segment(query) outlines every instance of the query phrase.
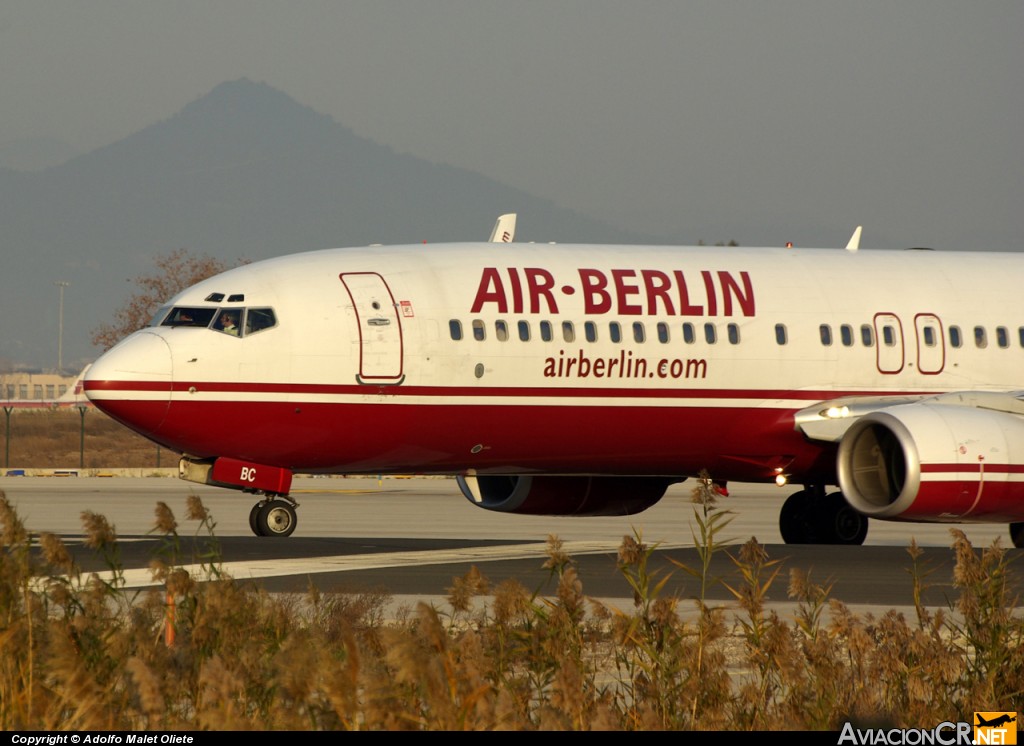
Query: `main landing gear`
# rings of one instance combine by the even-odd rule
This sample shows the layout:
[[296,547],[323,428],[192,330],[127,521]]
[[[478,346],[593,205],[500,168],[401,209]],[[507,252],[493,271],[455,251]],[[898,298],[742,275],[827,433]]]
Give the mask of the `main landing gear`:
[[785,502],[780,513],[779,525],[783,540],[788,544],[814,544],[859,545],[864,542],[868,529],[868,518],[852,508],[840,492],[826,494],[823,486],[808,486],[802,491],[792,494]]
[[293,533],[297,525],[296,503],[290,496],[270,496],[257,502],[251,509],[249,518],[250,528],[256,536],[280,537],[287,537]]

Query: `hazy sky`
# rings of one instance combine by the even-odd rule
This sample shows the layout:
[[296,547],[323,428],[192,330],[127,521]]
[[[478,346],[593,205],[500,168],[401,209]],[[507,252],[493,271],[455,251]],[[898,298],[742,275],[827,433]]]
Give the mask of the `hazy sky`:
[[600,0],[388,0],[271,2],[267,0],[0,0],[0,146],[26,137],[54,137],[84,152],[115,141],[173,114],[223,81],[245,77],[267,83],[375,141],[429,160],[463,167],[622,226],[687,242],[733,240],[745,245],[844,245],[856,225],[864,224],[864,247],[1022,248],[1024,238],[1024,3],[933,0],[749,0],[635,0],[629,3]]

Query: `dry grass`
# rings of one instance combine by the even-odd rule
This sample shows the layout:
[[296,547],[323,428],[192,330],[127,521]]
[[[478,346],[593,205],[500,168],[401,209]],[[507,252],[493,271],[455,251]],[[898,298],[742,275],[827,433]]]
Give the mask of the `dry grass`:
[[[542,598],[514,581],[493,587],[476,569],[453,582],[446,612],[421,604],[400,619],[384,621],[385,596],[322,595],[315,587],[301,597],[269,595],[220,571],[212,519],[196,497],[187,517],[210,542],[205,578],[191,578],[180,567],[177,519],[159,504],[154,531],[164,538],[152,569],[162,588],[132,595],[119,586],[116,536],[101,515],[82,514],[88,544],[107,557],[115,578],[107,583],[80,571],[57,536],[30,536],[0,492],[0,729],[11,730],[209,729],[214,730],[837,730],[846,723],[931,728],[945,720],[968,719],[974,710],[1019,711],[1024,687],[1024,628],[1007,593],[1007,555],[997,544],[978,553],[961,534],[955,537],[957,602],[946,614],[920,608],[913,619],[891,611],[880,618],[856,615],[803,575],[790,574],[754,540],[741,547],[718,546],[715,538],[729,516],[697,489],[695,511],[703,553],[729,552],[743,579],[728,610],[698,600],[697,615],[679,613],[694,603],[662,594],[665,578],[647,569],[652,550],[639,536],[623,537],[618,566],[635,590],[635,606],[628,612],[603,607],[588,597],[557,537],[550,538],[546,567],[558,581],[556,595]],[[797,614],[785,621],[762,604],[768,586],[787,578]],[[927,581],[919,550],[911,546],[907,561],[919,588]],[[677,568],[710,583],[703,565]]]
[[7,421],[0,422],[0,462],[6,468],[87,468],[91,469],[114,468],[154,468],[158,466],[173,466],[177,461],[177,454],[163,449],[161,453],[156,445],[93,408],[89,409],[83,418],[76,408],[48,409],[16,409],[9,415],[10,438],[8,443],[6,432]]

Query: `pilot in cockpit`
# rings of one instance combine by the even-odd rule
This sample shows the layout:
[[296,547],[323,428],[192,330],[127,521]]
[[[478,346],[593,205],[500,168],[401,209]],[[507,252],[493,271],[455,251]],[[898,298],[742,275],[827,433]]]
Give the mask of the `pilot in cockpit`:
[[236,311],[225,311],[220,314],[217,321],[217,328],[223,332],[237,336],[239,335],[239,329],[237,323],[238,320]]

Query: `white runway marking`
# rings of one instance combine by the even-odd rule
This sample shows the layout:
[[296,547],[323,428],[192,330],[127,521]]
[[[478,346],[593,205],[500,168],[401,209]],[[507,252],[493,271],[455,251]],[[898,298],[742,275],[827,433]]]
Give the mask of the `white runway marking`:
[[[217,567],[224,573],[237,580],[401,567],[408,566],[525,559],[544,556],[547,546],[546,542],[505,546],[416,551],[285,559],[270,559],[220,563]],[[571,556],[606,553],[616,554],[621,543],[604,541],[577,541],[563,543],[562,550]],[[125,588],[139,588],[159,585],[148,568],[124,570]],[[205,567],[199,564],[181,565],[196,580],[201,581],[210,579]],[[95,574],[108,583],[113,577],[109,571]],[[677,548],[662,544],[659,548]]]

